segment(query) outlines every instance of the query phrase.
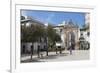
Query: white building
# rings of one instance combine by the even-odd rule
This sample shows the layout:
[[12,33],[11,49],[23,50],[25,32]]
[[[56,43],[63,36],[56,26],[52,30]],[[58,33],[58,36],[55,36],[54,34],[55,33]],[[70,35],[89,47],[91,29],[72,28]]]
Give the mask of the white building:
[[[90,15],[91,14],[87,13],[85,15],[85,24],[83,28],[81,29],[80,30],[80,41],[83,41],[85,45],[84,44],[85,48],[83,49],[89,49],[90,47]],[[83,38],[83,39],[82,40],[82,38]]]
[[[34,53],[37,53],[38,48],[42,49],[46,49],[47,43],[46,42],[46,38],[42,37],[39,39],[39,41],[33,43],[31,42],[24,43],[26,42],[21,42],[21,51],[25,53],[27,53],[31,51],[31,46],[33,46],[34,50],[33,49]],[[44,24],[34,19],[31,19],[31,18],[24,16],[26,17],[22,20],[21,21],[21,25],[27,27],[28,27],[32,25],[39,25],[44,26]],[[21,38],[25,37],[24,36],[22,32],[21,34]],[[34,38],[34,37],[33,36],[33,38]]]
[[81,31],[80,36],[84,37],[85,41],[90,42],[90,15],[91,14],[87,13],[85,15],[85,27],[83,27],[80,31],[80,33]]
[[77,43],[79,42],[79,33],[80,31],[78,26],[74,23],[72,22],[74,21],[71,20],[67,21],[63,21],[61,25],[60,23],[59,25],[54,27],[54,28],[56,31],[61,37],[62,43],[61,44],[64,48],[68,49],[70,46],[70,42],[73,43],[74,41],[74,46],[76,47],[72,50],[77,49],[78,49]]

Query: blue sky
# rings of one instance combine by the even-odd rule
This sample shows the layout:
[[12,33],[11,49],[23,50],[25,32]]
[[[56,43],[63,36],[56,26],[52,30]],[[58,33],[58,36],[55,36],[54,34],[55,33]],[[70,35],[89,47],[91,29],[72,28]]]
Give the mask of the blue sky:
[[82,27],[85,23],[85,13],[73,12],[60,12],[56,11],[58,12],[54,11],[47,11],[33,10],[21,10],[21,15],[25,16],[29,16],[33,18],[34,19],[35,19],[44,23],[50,23],[54,25],[57,25],[63,22],[64,21],[69,21],[70,19],[75,23],[78,25],[80,26],[78,27]]

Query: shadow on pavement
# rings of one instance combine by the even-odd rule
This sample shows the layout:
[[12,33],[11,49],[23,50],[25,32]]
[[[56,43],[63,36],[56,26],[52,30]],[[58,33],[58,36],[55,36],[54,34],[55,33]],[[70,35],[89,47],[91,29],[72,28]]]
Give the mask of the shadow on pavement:
[[56,59],[57,57],[57,55],[50,55],[48,56],[44,56],[39,59]]
[[68,53],[61,53],[63,54],[59,54],[59,56],[68,56],[70,54]]
[[59,57],[60,56],[66,56],[70,53],[63,53],[61,54],[57,54],[53,55],[45,56],[39,59],[55,59]]
[[41,61],[38,59],[28,59],[20,62],[22,63],[26,63],[37,62],[44,62],[46,61]]
[[70,54],[68,53],[60,53],[62,54],[57,53],[59,54],[54,54],[46,56],[43,56],[39,58],[28,59],[26,60],[22,60],[21,63],[25,63],[38,62],[46,62],[44,61],[40,61],[44,59],[44,60],[47,59],[56,59],[60,57],[67,56]]

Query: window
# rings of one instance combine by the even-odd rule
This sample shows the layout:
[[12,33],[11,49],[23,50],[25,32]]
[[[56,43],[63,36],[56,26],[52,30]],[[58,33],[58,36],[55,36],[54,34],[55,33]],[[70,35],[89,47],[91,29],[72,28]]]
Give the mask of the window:
[[91,35],[90,34],[90,32],[87,32],[87,36]]

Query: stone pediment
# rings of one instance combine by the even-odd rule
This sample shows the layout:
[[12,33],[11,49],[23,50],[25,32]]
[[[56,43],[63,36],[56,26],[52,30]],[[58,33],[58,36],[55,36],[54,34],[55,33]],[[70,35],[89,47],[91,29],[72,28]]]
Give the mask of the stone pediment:
[[63,21],[63,23],[58,26],[60,26],[68,28],[78,28],[78,25],[70,19],[69,21]]

